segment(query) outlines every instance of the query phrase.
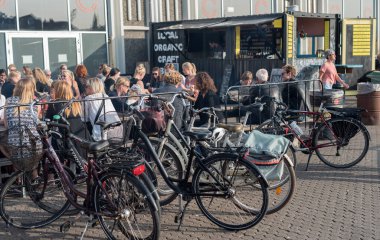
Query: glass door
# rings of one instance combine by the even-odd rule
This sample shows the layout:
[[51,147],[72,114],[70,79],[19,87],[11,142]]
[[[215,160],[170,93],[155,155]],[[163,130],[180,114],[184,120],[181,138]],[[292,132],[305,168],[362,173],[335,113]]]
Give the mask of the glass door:
[[9,49],[7,59],[9,63],[14,63],[19,71],[26,65],[32,68],[37,67],[44,69],[50,69],[52,73],[52,79],[57,79],[59,72],[59,68],[62,64],[66,64],[70,70],[74,71],[75,67],[81,60],[79,37],[79,33],[7,33],[8,44],[7,49]]

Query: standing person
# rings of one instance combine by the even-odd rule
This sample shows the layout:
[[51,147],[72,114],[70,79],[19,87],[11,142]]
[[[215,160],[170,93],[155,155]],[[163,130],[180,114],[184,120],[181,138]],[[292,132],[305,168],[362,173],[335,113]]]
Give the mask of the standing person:
[[77,99],[79,99],[81,95],[79,89],[78,85],[74,78],[74,74],[69,70],[65,70],[62,72],[61,79],[68,82],[72,90],[73,94],[73,96]]
[[339,76],[336,69],[334,62],[336,59],[336,55],[334,51],[330,49],[329,49],[325,51],[326,61],[321,67],[319,73],[319,77],[322,82],[324,90],[325,89],[332,89],[333,84],[335,84],[338,82],[342,84],[344,88],[348,89],[349,85],[344,82]]
[[103,83],[105,81],[107,76],[108,76],[110,70],[107,71],[108,67],[109,68],[107,64],[104,63],[100,65],[99,64],[98,73],[96,77],[102,80]]
[[15,64],[9,64],[8,67],[8,73],[9,75],[12,71],[13,72],[17,71],[17,68]]
[[154,67],[152,70],[151,78],[149,83],[147,84],[149,93],[150,92],[152,92],[156,89],[164,86],[165,84],[163,77],[161,74],[160,69],[159,67]]
[[[0,126],[3,125],[4,125],[4,108],[0,109]],[[6,101],[6,100],[5,96],[0,94],[0,108],[4,106]]]
[[67,64],[61,64],[59,68],[59,70],[58,79],[62,79],[62,77],[63,71],[68,70],[68,68]]
[[47,79],[51,86],[52,82],[53,84],[53,79],[51,78],[52,74],[51,76],[51,70],[49,69],[45,69],[44,72]]
[[50,91],[50,85],[51,85],[42,69],[38,68],[34,68],[32,71],[34,78],[36,81],[36,91],[39,93],[49,93]]
[[6,82],[7,78],[6,70],[4,69],[0,69],[0,90],[1,88],[5,82]]
[[[86,95],[85,100],[89,100],[91,101],[84,101],[84,107],[83,107],[85,115],[82,117],[82,121],[86,122],[90,122],[92,126],[92,135],[94,140],[97,141],[102,140],[101,130],[100,126],[96,124],[99,120],[108,123],[120,122],[120,119],[110,99],[100,100],[91,100],[92,99],[101,98],[105,98],[109,96],[104,92],[104,86],[103,82],[99,79],[95,78],[91,78],[87,80],[86,91]],[[122,138],[123,132],[123,128],[121,125],[112,129],[111,129],[104,135],[104,139],[118,138]]]
[[5,96],[5,98],[8,98],[12,96],[13,95],[13,91],[16,85],[19,81],[21,78],[21,73],[17,71],[13,71],[11,72],[10,72],[8,81],[5,82],[1,89],[1,94]]
[[124,77],[119,77],[116,82],[114,86],[114,90],[109,93],[109,97],[123,97],[121,98],[112,98],[111,100],[116,111],[120,113],[124,113],[126,109],[128,109],[127,99],[122,96],[127,96],[130,86],[130,80]]
[[[90,135],[89,134],[84,126],[81,120],[81,112],[82,114],[81,105],[79,102],[73,102],[72,105],[63,112],[63,115],[70,124],[70,131],[77,136],[84,138]],[[56,101],[70,101],[73,97],[73,93],[71,87],[69,83],[63,80],[59,80],[54,83],[54,98],[53,102]],[[65,104],[66,103],[54,103],[50,105],[46,113],[46,118],[53,119],[53,116],[57,114],[61,111]],[[85,151],[77,145],[76,147],[79,153],[85,158]]]
[[111,86],[112,88],[116,82],[116,81],[120,76],[120,70],[117,68],[112,68],[107,79],[104,81],[105,91],[106,95],[107,93],[108,95],[111,90]]
[[[36,140],[35,144],[36,149],[42,151],[42,145],[41,141],[37,140],[39,137],[37,130],[37,123],[38,121],[37,116],[39,115],[40,107],[35,105],[32,110],[27,106],[22,106],[20,107],[10,107],[6,108],[5,113],[5,125],[8,129],[8,144],[14,146],[31,146],[32,140]],[[29,78],[24,78],[17,82],[14,91],[13,96],[7,99],[6,105],[29,104],[33,101],[36,86],[35,85],[35,80],[31,77],[27,77]],[[20,153],[16,152],[12,153],[13,157],[29,157],[23,154],[19,156]],[[33,177],[37,177],[37,172],[33,170]],[[31,139],[34,135],[35,139]]]
[[81,64],[78,64],[75,70],[75,80],[77,83],[79,90],[80,94],[83,95],[85,91],[86,81],[88,77],[88,71],[85,65]]
[[24,65],[22,69],[23,69],[22,72],[24,77],[33,76],[33,74],[32,70],[29,66],[25,65]]
[[[199,91],[199,94],[196,100],[194,105],[194,109],[200,109],[206,107],[211,107],[220,108],[220,103],[219,98],[216,93],[217,91],[213,80],[209,75],[207,72],[198,72],[195,77],[195,83],[196,89],[200,90]],[[209,117],[210,116],[206,113],[201,113],[199,116],[200,118],[201,119],[194,124],[196,126],[201,126],[208,123]],[[218,110],[217,114],[218,118],[219,121],[223,119],[223,115]]]

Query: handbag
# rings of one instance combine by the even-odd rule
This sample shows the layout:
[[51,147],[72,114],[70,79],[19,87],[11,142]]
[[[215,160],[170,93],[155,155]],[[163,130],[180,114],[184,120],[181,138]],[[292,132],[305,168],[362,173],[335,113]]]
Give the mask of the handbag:
[[91,135],[93,134],[93,124],[95,124],[98,120],[102,110],[104,106],[104,102],[106,101],[102,100],[101,104],[98,110],[93,123],[90,121],[85,122],[86,124],[86,126],[88,130]]
[[164,111],[161,110],[156,107],[148,107],[139,111],[143,114],[144,118],[142,122],[142,131],[146,134],[150,134],[157,133],[165,131],[166,127],[166,124]]

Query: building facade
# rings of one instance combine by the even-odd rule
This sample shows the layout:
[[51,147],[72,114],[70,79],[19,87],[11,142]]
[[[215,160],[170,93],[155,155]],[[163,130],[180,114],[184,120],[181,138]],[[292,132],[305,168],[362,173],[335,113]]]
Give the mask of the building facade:
[[[83,63],[87,66],[91,75],[95,75],[99,64],[106,62],[113,66],[119,67],[123,73],[132,74],[136,63],[144,62],[149,70],[149,63],[150,49],[149,22],[156,22],[223,17],[230,16],[251,15],[284,12],[290,6],[297,5],[300,11],[312,13],[336,13],[341,14],[343,18],[377,18],[377,40],[380,36],[379,19],[380,5],[378,0],[0,0],[0,68],[5,68],[8,64],[13,63],[20,69],[24,65],[43,67],[51,69],[54,76],[61,64],[68,64],[71,70],[76,64]],[[311,47],[306,41],[302,46],[301,51],[306,52]]]

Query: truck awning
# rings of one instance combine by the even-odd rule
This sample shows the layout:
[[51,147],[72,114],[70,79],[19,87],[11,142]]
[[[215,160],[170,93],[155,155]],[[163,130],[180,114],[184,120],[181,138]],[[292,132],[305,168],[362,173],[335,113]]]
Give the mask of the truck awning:
[[216,24],[221,23],[224,21],[226,21],[226,19],[210,19],[212,20],[199,21],[195,21],[187,22],[177,23],[173,25],[168,26],[157,29],[158,30],[160,31],[165,30],[174,30],[193,29],[202,29],[211,27]]
[[282,17],[283,16],[275,15],[276,16],[271,15],[273,16],[268,16],[257,18],[236,19],[230,19],[226,21],[214,24],[211,26],[209,27],[212,28],[225,27],[234,26],[253,25],[261,24],[271,22]]

